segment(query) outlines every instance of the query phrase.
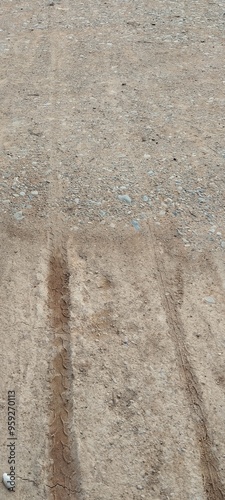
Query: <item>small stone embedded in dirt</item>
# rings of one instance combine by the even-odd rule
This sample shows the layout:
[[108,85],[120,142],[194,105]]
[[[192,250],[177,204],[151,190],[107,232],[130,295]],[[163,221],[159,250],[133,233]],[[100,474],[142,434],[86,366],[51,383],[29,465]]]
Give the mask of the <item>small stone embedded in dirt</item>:
[[132,226],[136,229],[135,230],[139,231],[140,230],[140,226],[137,220],[132,220],[131,222]]
[[144,195],[143,197],[143,201],[146,202],[150,201],[149,200],[148,196]]
[[221,245],[220,243],[221,247],[221,248],[225,249],[225,241],[221,241]]
[[24,217],[22,211],[19,211],[14,213],[14,218],[19,221],[23,219]]
[[38,195],[38,191],[36,190],[32,191],[31,192],[32,195],[37,196]]
[[210,296],[206,297],[205,296],[204,301],[209,304],[214,304],[215,302],[215,301],[214,297]]
[[132,201],[129,195],[118,195],[118,199],[123,202],[130,204],[131,204]]
[[11,483],[11,478],[9,474],[5,473],[3,473],[3,475],[2,479],[3,483],[7,489],[11,490],[13,487],[13,485]]

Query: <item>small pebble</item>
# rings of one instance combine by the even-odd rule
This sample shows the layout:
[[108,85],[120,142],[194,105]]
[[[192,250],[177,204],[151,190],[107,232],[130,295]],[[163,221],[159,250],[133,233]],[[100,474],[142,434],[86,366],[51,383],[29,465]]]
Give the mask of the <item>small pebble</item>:
[[118,198],[119,200],[130,204],[132,201],[130,197],[128,196],[130,195],[118,195]]
[[19,221],[23,219],[24,217],[22,211],[18,211],[20,212],[15,212],[14,214],[14,218]]
[[148,196],[144,195],[142,199],[143,199],[144,202],[148,202],[149,199]]
[[132,219],[131,223],[134,228],[138,231],[140,230],[140,226],[138,222],[139,221],[133,220]]
[[38,191],[34,190],[35,191],[31,191],[31,194],[35,196],[39,195],[38,194]]
[[225,241],[221,241],[221,247],[224,248],[225,248]]
[[210,296],[209,297],[205,297],[204,300],[206,303],[210,304],[214,304],[215,302],[215,301],[214,297]]
[[4,484],[6,488],[10,490],[13,486],[11,484],[11,479],[9,474],[5,473],[4,472],[2,478],[3,484]]

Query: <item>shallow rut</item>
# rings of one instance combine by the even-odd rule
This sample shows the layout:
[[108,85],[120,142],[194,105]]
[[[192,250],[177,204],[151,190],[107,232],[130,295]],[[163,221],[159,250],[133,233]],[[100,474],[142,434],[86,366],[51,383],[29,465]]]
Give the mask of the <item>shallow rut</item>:
[[51,328],[53,333],[53,343],[54,355],[52,363],[52,395],[50,407],[52,416],[50,422],[50,457],[52,465],[49,477],[49,486],[51,490],[51,496],[54,500],[67,499],[77,500],[80,496],[80,476],[75,437],[72,433],[71,427],[73,412],[73,403],[71,391],[73,377],[71,359],[70,330],[70,304],[69,275],[66,249],[61,246],[58,246],[51,251],[49,263],[48,290],[48,302],[50,313]]
[[[213,444],[210,437],[209,428],[201,392],[201,387],[191,365],[189,358],[189,354],[185,344],[185,332],[180,315],[179,308],[182,303],[183,287],[182,266],[178,254],[176,257],[176,263],[173,253],[164,246],[164,255],[156,250],[157,245],[155,244],[155,256],[158,279],[161,291],[162,302],[166,313],[169,331],[174,343],[176,349],[178,365],[180,369],[181,377],[183,378],[186,391],[191,408],[195,425],[197,438],[199,446],[202,473],[204,488],[207,500],[223,500],[225,497],[225,491],[219,475],[217,459],[213,451]],[[169,257],[170,265],[167,265],[167,257]],[[152,241],[156,240],[156,235]]]

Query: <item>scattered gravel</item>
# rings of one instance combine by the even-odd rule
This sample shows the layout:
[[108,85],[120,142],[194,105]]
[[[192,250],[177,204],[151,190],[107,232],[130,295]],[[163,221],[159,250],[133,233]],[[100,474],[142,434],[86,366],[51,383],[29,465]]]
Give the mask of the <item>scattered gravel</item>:
[[[28,221],[30,214],[40,217],[50,217],[59,207],[70,227],[101,222],[111,227],[119,222],[129,225],[131,220],[146,220],[158,225],[173,221],[184,244],[201,250],[202,245],[224,250],[224,175],[225,167],[224,130],[224,78],[221,72],[224,62],[223,48],[220,41],[224,33],[224,12],[221,4],[198,5],[198,17],[195,2],[176,5],[172,2],[162,9],[160,3],[150,8],[143,2],[139,5],[130,3],[128,10],[122,3],[117,13],[113,12],[113,22],[117,27],[116,33],[106,37],[112,21],[109,15],[111,7],[103,3],[97,17],[82,4],[70,27],[68,16],[60,17],[61,28],[65,31],[66,55],[63,67],[55,70],[50,93],[48,76],[31,74],[27,77],[26,68],[18,70],[26,80],[15,82],[14,97],[7,100],[3,112],[9,119],[5,132],[3,154],[4,168],[0,182],[0,212],[13,214],[22,211]],[[27,18],[22,29],[27,29],[27,40],[33,39],[33,31],[39,30],[42,44],[37,50],[37,56],[42,58],[43,69],[48,67],[52,49],[44,31],[49,27],[50,15],[62,16],[60,1],[46,1],[41,10],[40,19]],[[12,31],[9,19],[1,34],[4,50],[3,71],[7,72],[10,65],[9,81],[13,81],[19,61],[14,49],[14,37],[19,35],[21,27]],[[15,8],[14,16],[25,15],[25,11]],[[103,60],[100,68],[95,63],[95,54]],[[26,48],[28,57],[33,57],[28,44]],[[91,38],[89,29],[94,30],[95,36]],[[61,188],[57,192],[57,181]],[[74,35],[74,25],[78,34]],[[51,196],[55,188],[56,196]]]

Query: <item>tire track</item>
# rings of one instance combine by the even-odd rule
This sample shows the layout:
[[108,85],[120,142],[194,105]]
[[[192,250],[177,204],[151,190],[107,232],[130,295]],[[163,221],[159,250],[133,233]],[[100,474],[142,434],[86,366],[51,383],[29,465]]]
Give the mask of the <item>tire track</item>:
[[50,457],[52,464],[49,480],[49,486],[51,489],[51,496],[54,500],[69,499],[75,500],[80,498],[80,473],[77,452],[76,441],[71,431],[73,411],[72,388],[73,373],[72,370],[70,336],[70,306],[69,275],[66,250],[62,247],[58,246],[52,250],[49,261],[48,290],[48,302],[51,320],[51,326],[53,333],[53,348],[56,353],[52,362],[52,397],[50,407],[52,417],[50,423]]
[[[48,283],[48,303],[53,343],[54,356],[52,360],[51,400],[50,409],[52,417],[49,424],[50,432],[50,458],[52,463],[49,478],[50,497],[56,500],[77,500],[81,498],[81,478],[76,439],[73,428],[73,402],[72,387],[73,375],[71,355],[70,318],[70,295],[69,280],[70,276],[67,258],[67,249],[63,242],[63,221],[58,209],[63,190],[62,183],[59,179],[60,174],[57,142],[61,140],[61,128],[58,124],[62,118],[56,102],[60,86],[60,82],[64,81],[64,75],[60,75],[60,71],[62,60],[59,56],[59,39],[55,32],[57,24],[57,9],[48,9],[48,21],[50,56],[50,61],[48,78],[49,82],[49,101],[52,107],[49,111],[48,140],[50,152],[50,163],[52,174],[49,192],[49,200],[53,209],[49,225],[50,243],[50,249]],[[58,228],[52,232],[52,227]]]
[[[225,497],[225,490],[220,478],[217,459],[213,452],[213,445],[208,430],[208,424],[205,410],[202,398],[200,385],[190,363],[188,351],[185,345],[185,333],[179,311],[179,308],[182,302],[183,289],[181,264],[179,256],[171,255],[169,248],[165,248],[165,241],[163,238],[163,243],[166,256],[163,257],[158,250],[157,239],[155,233],[152,238],[154,250],[158,280],[161,290],[162,303],[166,313],[170,334],[173,339],[177,355],[177,359],[181,374],[184,381],[187,394],[193,414],[199,446],[203,481],[206,496],[207,500],[223,500]],[[170,266],[167,266],[166,261],[167,256],[170,261]],[[171,274],[171,269],[175,264],[175,268],[173,274]],[[180,249],[180,256],[182,253],[182,249]],[[176,241],[176,247],[179,242]]]

